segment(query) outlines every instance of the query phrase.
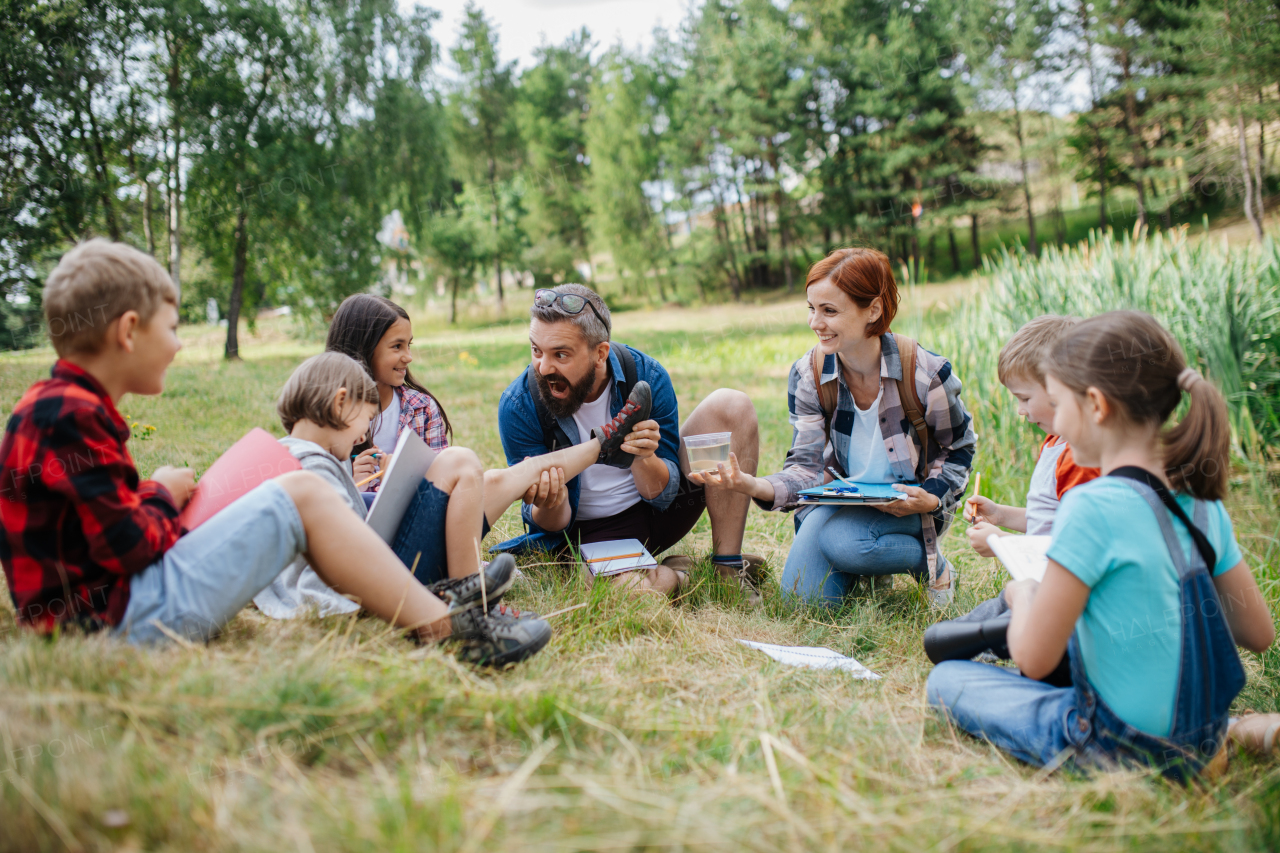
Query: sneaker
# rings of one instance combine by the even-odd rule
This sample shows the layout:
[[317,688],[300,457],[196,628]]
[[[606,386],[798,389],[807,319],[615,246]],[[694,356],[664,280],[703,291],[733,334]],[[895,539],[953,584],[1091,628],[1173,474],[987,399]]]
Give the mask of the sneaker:
[[467,610],[485,603],[491,608],[497,605],[501,598],[510,588],[514,580],[515,560],[511,554],[501,554],[484,566],[483,571],[461,578],[447,578],[428,585],[428,590],[447,603],[451,614]]
[[943,556],[939,555],[939,574],[946,572],[949,578],[947,587],[927,587],[926,591],[930,606],[940,609],[949,606],[954,599],[954,595],[958,585],[958,572]]
[[533,618],[513,618],[482,613],[475,608],[453,616],[454,633],[452,639],[460,641],[457,656],[462,661],[482,666],[500,667],[524,661],[542,649],[551,639],[552,629],[545,620]]
[[621,469],[629,468],[634,458],[631,454],[621,450],[621,446],[627,436],[639,422],[649,419],[652,403],[652,393],[649,384],[644,381],[639,381],[634,386],[627,401],[617,415],[608,423],[591,431],[591,437],[599,439],[601,446],[598,463]]

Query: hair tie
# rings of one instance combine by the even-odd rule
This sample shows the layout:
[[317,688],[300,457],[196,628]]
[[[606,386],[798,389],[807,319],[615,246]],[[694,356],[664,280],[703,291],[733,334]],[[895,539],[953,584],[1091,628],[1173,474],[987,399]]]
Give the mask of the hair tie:
[[1178,374],[1177,383],[1180,389],[1185,392],[1189,392],[1194,384],[1203,379],[1202,375],[1194,368],[1187,366]]

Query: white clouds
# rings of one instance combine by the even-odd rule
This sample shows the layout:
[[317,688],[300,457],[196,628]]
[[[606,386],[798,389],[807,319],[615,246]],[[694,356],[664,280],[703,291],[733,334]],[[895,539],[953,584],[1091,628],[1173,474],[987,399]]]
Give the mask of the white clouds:
[[[534,49],[544,43],[559,44],[582,27],[587,27],[599,51],[619,42],[629,48],[648,47],[652,44],[652,29],[659,25],[673,31],[686,16],[691,0],[477,0],[477,4],[497,28],[500,52],[504,60],[518,60],[520,70],[532,67]],[[441,11],[442,17],[433,29],[433,35],[446,52],[456,43],[467,0],[423,0],[423,4]],[[450,62],[444,62],[441,70],[450,77]]]

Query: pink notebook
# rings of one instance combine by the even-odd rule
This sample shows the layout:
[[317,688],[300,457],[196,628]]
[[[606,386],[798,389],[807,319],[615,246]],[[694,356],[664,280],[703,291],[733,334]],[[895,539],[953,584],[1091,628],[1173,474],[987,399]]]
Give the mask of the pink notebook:
[[224,452],[201,477],[191,499],[178,518],[186,530],[194,529],[234,501],[262,483],[286,472],[301,469],[301,465],[280,442],[263,429],[255,428]]

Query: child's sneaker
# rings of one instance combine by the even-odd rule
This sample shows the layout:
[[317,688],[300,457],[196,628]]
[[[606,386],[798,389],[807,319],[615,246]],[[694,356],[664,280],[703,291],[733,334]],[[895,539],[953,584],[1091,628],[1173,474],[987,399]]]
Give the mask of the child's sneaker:
[[503,603],[490,608],[489,615],[519,620],[524,619],[541,619],[540,614],[531,610],[522,610],[508,604]]
[[481,572],[461,578],[446,578],[427,586],[428,590],[449,604],[450,614],[467,610],[485,603],[491,608],[497,606],[501,598],[512,586],[516,566],[514,557],[509,554],[501,554],[484,566]]
[[621,469],[629,468],[634,458],[631,454],[621,450],[621,446],[630,432],[642,421],[649,419],[652,403],[652,393],[649,384],[644,381],[639,381],[634,386],[627,401],[619,412],[610,422],[592,430],[591,437],[599,439],[601,446],[598,463]]
[[552,635],[552,629],[545,620],[534,618],[515,618],[483,613],[476,608],[453,616],[454,633],[452,638],[461,641],[457,655],[460,660],[482,666],[499,667],[524,661],[545,647]]

